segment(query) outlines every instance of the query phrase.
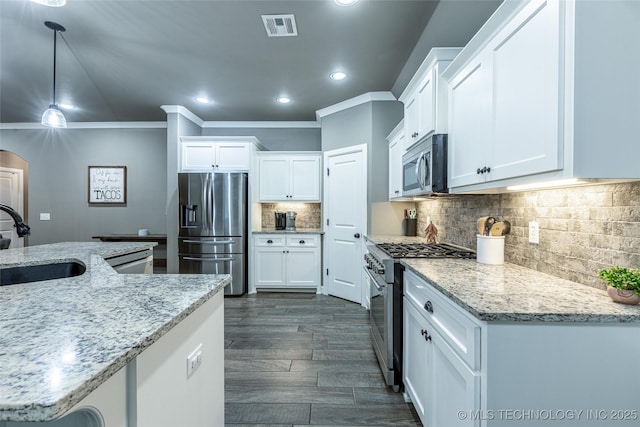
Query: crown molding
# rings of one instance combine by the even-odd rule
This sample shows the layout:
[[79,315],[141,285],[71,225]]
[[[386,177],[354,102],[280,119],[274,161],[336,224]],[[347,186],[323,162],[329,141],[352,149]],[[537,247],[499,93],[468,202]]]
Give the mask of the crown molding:
[[[167,128],[167,123],[163,121],[164,122],[69,122],[66,129],[149,129]],[[0,130],[48,130],[53,129],[36,122],[37,123],[0,123]],[[65,129],[59,129],[63,133]]]
[[205,121],[203,127],[206,128],[320,128],[320,123],[317,121]]
[[319,122],[324,117],[365,103],[375,101],[397,101],[396,97],[389,91],[383,91],[379,92],[369,92],[327,107],[316,111],[316,118]]

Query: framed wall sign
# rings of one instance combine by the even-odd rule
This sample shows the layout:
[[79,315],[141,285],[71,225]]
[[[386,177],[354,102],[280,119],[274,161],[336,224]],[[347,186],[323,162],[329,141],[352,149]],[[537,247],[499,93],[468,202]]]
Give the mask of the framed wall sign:
[[126,166],[88,166],[88,203],[91,205],[109,205],[126,204]]

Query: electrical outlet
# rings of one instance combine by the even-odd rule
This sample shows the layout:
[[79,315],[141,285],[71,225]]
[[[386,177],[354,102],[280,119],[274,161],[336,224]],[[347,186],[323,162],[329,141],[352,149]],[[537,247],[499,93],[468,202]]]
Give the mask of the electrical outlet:
[[187,357],[187,378],[189,378],[194,372],[202,363],[202,343]]
[[530,222],[529,223],[529,242],[535,244],[539,244],[539,223],[536,221],[532,221]]
[[51,213],[40,213],[40,220],[43,221],[49,221],[51,219],[50,214]]

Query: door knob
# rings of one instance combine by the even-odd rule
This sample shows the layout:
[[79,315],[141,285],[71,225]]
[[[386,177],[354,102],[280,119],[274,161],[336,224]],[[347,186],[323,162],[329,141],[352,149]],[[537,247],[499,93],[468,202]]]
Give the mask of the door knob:
[[355,233],[354,236],[355,239],[360,238],[360,233]]

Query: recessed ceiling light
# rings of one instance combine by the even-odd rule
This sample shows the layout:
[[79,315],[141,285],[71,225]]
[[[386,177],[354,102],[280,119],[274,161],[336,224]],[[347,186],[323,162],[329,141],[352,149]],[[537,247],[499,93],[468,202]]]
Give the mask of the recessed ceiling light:
[[330,74],[330,78],[334,80],[342,80],[346,78],[347,76],[348,75],[344,72],[338,71]]
[[281,96],[277,98],[276,99],[277,102],[282,104],[286,104],[291,102],[291,100],[289,97],[285,96]]
[[63,109],[68,110],[73,110],[77,108],[74,105],[62,103],[59,103],[58,106]]
[[335,3],[340,6],[350,6],[356,3],[358,1],[356,0],[333,0],[334,2]]
[[212,100],[207,97],[203,96],[198,96],[194,99],[199,103],[202,104],[212,104],[213,102]]
[[66,0],[31,0],[32,2],[43,5],[53,7],[61,7],[65,5],[66,4]]

